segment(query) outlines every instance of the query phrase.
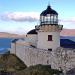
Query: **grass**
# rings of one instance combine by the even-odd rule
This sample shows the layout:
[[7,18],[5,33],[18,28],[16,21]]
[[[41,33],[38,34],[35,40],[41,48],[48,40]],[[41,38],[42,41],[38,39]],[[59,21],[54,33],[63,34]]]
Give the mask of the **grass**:
[[21,71],[17,71],[16,74],[17,75],[54,75],[54,74],[58,75],[62,72],[61,71],[54,69],[52,69],[48,66],[50,65],[44,65],[38,64],[40,65],[31,66]]
[[49,65],[42,65],[40,64],[28,67],[24,64],[25,63],[21,61],[17,56],[13,54],[7,53],[8,54],[1,55],[0,58],[0,71],[5,72],[11,72],[12,74],[12,72],[16,74],[14,75],[55,75],[53,74],[59,75],[61,72],[60,71],[55,69],[51,69],[51,66]]
[[12,54],[3,54],[0,58],[0,71],[9,71],[7,72],[12,71],[16,71],[25,69],[27,67],[24,63],[24,62],[21,61],[16,55]]

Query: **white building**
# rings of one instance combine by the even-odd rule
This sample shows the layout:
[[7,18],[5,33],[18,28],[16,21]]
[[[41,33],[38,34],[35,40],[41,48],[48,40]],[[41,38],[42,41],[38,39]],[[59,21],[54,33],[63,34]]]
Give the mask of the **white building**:
[[28,32],[25,38],[26,39],[22,39],[18,40],[18,39],[13,40],[11,44],[11,48],[10,52],[17,55],[23,62],[24,60],[24,62],[27,66],[39,64],[51,65],[52,69],[53,68],[59,69],[61,67],[63,69],[61,65],[62,64],[61,62],[60,66],[57,58],[55,54],[58,47],[59,47],[61,51],[62,48],[60,48],[60,31],[61,31],[63,26],[58,24],[58,13],[54,10],[50,7],[52,6],[48,6],[46,10],[43,11],[40,15],[40,25],[34,27],[36,28]]
[[52,52],[53,53],[55,49],[56,51],[56,48],[60,47],[60,32],[62,29],[62,25],[58,25],[58,13],[54,10],[50,7],[52,6],[48,6],[46,10],[43,11],[40,15],[40,25],[34,27],[36,28],[28,32],[24,40],[20,39],[21,40],[16,39],[13,41],[12,42],[11,48],[10,52],[15,54],[24,61],[26,65],[30,66],[31,65],[40,64],[44,64],[53,65],[51,64],[55,65],[54,64],[53,62],[56,60],[54,58],[53,61],[51,61],[52,59],[51,53],[53,56]]

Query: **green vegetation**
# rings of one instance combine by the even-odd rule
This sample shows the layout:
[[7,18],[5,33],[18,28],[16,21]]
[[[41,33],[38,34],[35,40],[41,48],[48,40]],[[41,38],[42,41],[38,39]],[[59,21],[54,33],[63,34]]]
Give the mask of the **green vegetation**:
[[18,71],[17,70],[16,75],[54,75],[54,74],[58,75],[62,72],[54,69],[51,69],[49,65],[42,65],[38,64],[40,65],[31,66],[25,69],[26,70]]
[[22,70],[26,68],[27,67],[24,63],[24,62],[21,61],[18,57],[13,54],[10,54],[6,53],[8,54],[4,54],[0,56],[0,71],[8,72],[12,72]]
[[15,75],[55,75],[53,74],[59,75],[61,72],[57,70],[53,69],[52,70],[50,65],[41,65],[41,64],[28,67],[24,64],[25,63],[21,61],[16,55],[12,54],[11,55],[8,51],[8,53],[0,56],[0,71],[5,72],[9,72],[7,73],[11,72],[9,73],[15,73]]

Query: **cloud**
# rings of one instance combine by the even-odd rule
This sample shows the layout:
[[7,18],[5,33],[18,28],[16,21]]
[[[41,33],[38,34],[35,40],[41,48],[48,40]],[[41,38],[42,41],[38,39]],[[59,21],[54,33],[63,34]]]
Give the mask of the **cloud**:
[[64,28],[71,29],[75,29],[75,18],[71,17],[73,18],[61,19],[59,19],[59,24],[64,26],[62,27]]
[[[9,21],[22,22],[34,22],[39,21],[40,14],[39,16],[40,13],[36,12],[35,12],[8,12],[4,13],[0,15],[0,19],[4,21]],[[59,18],[59,23],[61,23],[64,24],[62,23],[67,24],[75,24],[75,16],[74,18],[60,19]]]
[[10,21],[23,22],[34,22],[39,20],[39,13],[35,12],[5,12],[7,13],[3,13],[0,18],[2,20],[6,21]]
[[71,18],[69,19],[59,19],[60,24],[61,23],[64,23],[75,24],[75,18]]

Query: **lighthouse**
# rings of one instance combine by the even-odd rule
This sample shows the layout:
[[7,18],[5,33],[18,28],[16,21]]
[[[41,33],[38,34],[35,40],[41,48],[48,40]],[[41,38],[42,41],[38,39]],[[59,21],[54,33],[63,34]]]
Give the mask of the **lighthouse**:
[[58,22],[58,13],[54,10],[52,9],[50,5],[48,5],[46,10],[43,11],[40,15],[40,25],[39,26],[35,26],[35,30],[36,29],[38,34],[37,39],[38,37],[37,44],[37,48],[41,49],[45,49],[50,51],[54,51],[57,47],[60,47],[60,31],[62,30],[63,26],[64,25],[59,25]]

